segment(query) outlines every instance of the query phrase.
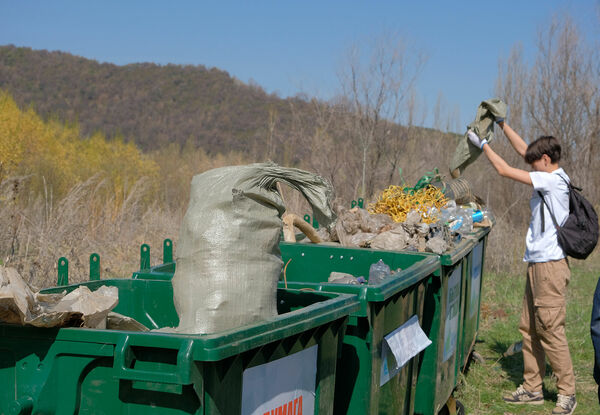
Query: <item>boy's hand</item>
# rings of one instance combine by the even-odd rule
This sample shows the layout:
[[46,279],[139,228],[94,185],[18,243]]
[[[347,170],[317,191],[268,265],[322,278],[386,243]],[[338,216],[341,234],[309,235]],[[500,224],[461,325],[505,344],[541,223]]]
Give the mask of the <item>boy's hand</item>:
[[470,129],[467,133],[468,138],[471,143],[480,149],[482,149],[484,145],[488,143],[489,142],[485,139],[481,139],[471,130]]

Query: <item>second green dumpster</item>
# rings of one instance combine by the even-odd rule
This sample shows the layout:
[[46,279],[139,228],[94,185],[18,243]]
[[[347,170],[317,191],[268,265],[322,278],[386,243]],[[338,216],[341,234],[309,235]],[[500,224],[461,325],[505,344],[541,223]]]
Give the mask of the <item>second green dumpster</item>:
[[[440,264],[438,258],[414,253],[389,252],[366,249],[353,249],[319,245],[281,243],[282,257],[286,266],[285,277],[288,287],[357,294],[361,305],[360,310],[351,316],[344,338],[341,357],[338,362],[334,409],[335,414],[413,414],[417,374],[418,354],[410,359],[408,363],[394,371],[390,369],[392,357],[385,338],[411,320],[421,322],[426,287],[434,273],[439,272]],[[369,266],[381,259],[393,270],[399,268],[403,269],[377,285],[354,285],[326,283],[331,272],[341,272],[365,276],[369,275]]]
[[[446,254],[439,256],[442,267],[440,278],[433,279],[426,294],[424,318],[423,326],[429,328],[428,335],[436,347],[431,347],[425,350],[419,372],[415,408],[415,413],[426,415],[437,414],[444,406],[456,387],[459,372],[464,369],[476,339],[479,321],[480,299],[483,260],[489,228],[480,228],[469,238],[465,238]],[[427,254],[433,256],[439,257],[434,254]]]

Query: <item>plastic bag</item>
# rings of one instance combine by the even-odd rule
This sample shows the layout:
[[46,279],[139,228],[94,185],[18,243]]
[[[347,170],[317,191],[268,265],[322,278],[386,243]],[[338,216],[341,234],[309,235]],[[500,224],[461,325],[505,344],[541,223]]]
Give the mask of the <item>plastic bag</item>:
[[388,277],[391,273],[390,267],[386,264],[380,259],[377,263],[371,265],[369,270],[369,274],[368,285],[376,285],[381,283],[384,279]]
[[363,246],[385,227],[394,224],[392,218],[384,214],[370,214],[367,210],[356,207],[349,210],[342,208],[339,209],[339,217],[335,227],[335,234],[339,240],[342,246],[355,247]]
[[383,232],[376,236],[371,242],[371,248],[375,249],[400,251],[405,249],[410,239],[410,235],[406,232],[403,226],[395,226],[394,228],[388,231]]
[[359,277],[355,277],[351,274],[338,272],[331,272],[327,282],[332,283],[339,284],[360,285],[362,280],[363,282],[365,278]]
[[177,332],[188,333],[212,333],[271,318],[277,315],[276,300],[277,284],[283,265],[280,254],[279,243],[282,226],[281,216],[285,209],[276,187],[276,182],[282,182],[299,191],[305,196],[313,209],[313,215],[321,226],[328,226],[334,219],[331,204],[333,189],[329,182],[319,176],[301,170],[281,167],[273,163],[261,163],[244,166],[225,167],[208,171],[193,178],[189,206],[182,223],[176,261],[177,265],[173,281],[174,301],[180,320]]

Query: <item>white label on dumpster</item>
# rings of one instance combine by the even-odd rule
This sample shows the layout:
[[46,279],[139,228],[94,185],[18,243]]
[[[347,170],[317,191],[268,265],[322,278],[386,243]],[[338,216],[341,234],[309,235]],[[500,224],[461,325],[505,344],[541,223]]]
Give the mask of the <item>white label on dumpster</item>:
[[470,310],[469,313],[469,317],[473,317],[475,313],[479,308],[479,302],[481,282],[482,269],[483,251],[483,241],[473,248],[472,254],[471,285],[470,303],[469,306]]
[[380,379],[380,386],[382,386],[399,373],[403,366],[415,356],[432,343],[420,327],[417,315],[413,315],[409,320],[392,332],[385,336],[382,345],[382,365]]
[[242,399],[242,415],[275,415],[279,414],[294,415],[314,415],[317,364],[318,346],[316,345],[307,349],[283,358],[261,365],[249,368],[243,372]]
[[444,343],[443,362],[445,362],[453,355],[456,350],[458,335],[458,329],[460,306],[460,286],[462,270],[462,264],[455,268],[449,278],[448,283],[446,313],[444,335]]

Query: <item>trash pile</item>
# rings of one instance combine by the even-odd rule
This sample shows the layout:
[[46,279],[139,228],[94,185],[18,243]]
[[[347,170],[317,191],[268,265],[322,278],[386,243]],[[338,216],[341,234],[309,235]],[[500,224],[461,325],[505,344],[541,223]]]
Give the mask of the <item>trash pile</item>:
[[[475,227],[492,226],[493,217],[490,211],[481,207],[475,200],[481,201],[471,194],[468,185],[463,180],[442,188],[430,184],[432,176],[427,180],[421,179],[418,185],[412,188],[404,186],[391,186],[384,190],[376,200],[365,209],[358,207],[350,209],[338,207],[338,220],[332,232],[322,229],[317,230],[320,240],[336,243],[346,247],[359,247],[383,250],[427,252],[442,254],[450,249],[463,238],[469,238]],[[457,205],[456,200],[447,198],[448,195],[454,196],[464,204]]]
[[[92,292],[87,286],[82,286],[69,293],[45,294],[33,291],[31,287],[23,280],[16,269],[0,266],[0,322],[12,324],[28,325],[38,327],[68,327],[107,328],[108,317],[110,312],[118,303],[118,289],[114,287],[103,286]],[[116,314],[110,317],[115,324],[120,324],[124,322]]]

